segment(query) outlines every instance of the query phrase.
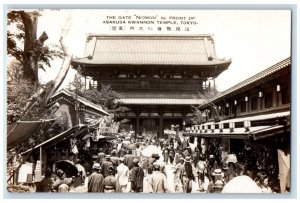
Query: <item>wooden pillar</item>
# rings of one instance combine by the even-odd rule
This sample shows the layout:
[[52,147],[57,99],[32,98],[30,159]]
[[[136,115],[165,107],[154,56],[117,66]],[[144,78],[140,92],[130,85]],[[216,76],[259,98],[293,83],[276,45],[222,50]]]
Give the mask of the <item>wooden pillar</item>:
[[140,119],[139,114],[140,116],[140,110],[138,107],[136,110],[136,119],[135,134],[136,136],[140,134]]
[[160,116],[159,119],[159,138],[162,138],[164,134],[163,129],[164,131],[163,126],[163,116]]
[[138,136],[140,132],[140,119],[138,114],[136,117],[136,129],[135,127],[136,130],[135,135]]

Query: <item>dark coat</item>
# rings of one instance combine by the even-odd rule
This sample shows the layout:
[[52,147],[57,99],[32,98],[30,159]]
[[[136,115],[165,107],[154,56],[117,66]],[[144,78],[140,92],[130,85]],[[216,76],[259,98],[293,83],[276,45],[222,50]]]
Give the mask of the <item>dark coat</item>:
[[109,176],[109,167],[114,165],[113,164],[113,163],[109,161],[104,161],[101,165],[101,173],[104,177],[104,178],[108,176]]
[[141,188],[143,188],[144,172],[142,168],[138,166],[136,166],[132,169],[130,177],[130,181],[132,182],[132,187],[134,191],[134,187]]
[[103,175],[97,172],[93,172],[89,178],[88,183],[88,192],[101,192],[100,189],[102,183],[104,179]]

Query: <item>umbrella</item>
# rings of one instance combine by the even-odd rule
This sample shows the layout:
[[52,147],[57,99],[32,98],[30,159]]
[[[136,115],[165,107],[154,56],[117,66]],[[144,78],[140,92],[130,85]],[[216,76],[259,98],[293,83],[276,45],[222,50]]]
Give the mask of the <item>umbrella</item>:
[[262,193],[262,191],[257,185],[249,176],[243,175],[242,176],[238,176],[230,180],[224,187],[222,191],[222,193]]
[[224,158],[224,162],[228,164],[229,162],[236,163],[237,162],[237,158],[235,154],[229,154]]
[[59,169],[63,170],[67,178],[68,177],[77,176],[78,172],[78,170],[76,166],[73,161],[67,160],[61,160],[56,162],[56,168]]
[[162,156],[162,152],[158,147],[151,145],[149,145],[149,146],[142,150],[141,153],[143,156],[150,157],[153,155],[151,154],[158,154],[161,158]]

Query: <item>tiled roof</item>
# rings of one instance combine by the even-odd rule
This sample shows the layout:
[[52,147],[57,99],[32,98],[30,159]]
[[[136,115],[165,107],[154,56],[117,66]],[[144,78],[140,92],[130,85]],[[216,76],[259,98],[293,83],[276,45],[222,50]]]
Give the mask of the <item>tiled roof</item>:
[[[106,115],[110,115],[105,111],[103,110],[101,106],[94,103],[78,95],[77,96],[77,97],[78,101],[85,105]],[[60,94],[64,94],[68,96],[73,98],[74,100],[76,97],[76,95],[73,93],[65,89],[63,89],[59,91],[53,94],[54,95],[50,98],[52,99],[59,95]],[[50,104],[51,104],[54,102],[52,101]]]
[[252,84],[274,73],[290,65],[291,65],[291,58],[289,57],[284,60],[268,68],[249,78],[226,90],[214,97],[210,100],[211,102],[223,97],[246,86],[250,84]]
[[91,64],[126,64],[139,65],[137,64],[150,65],[156,64],[163,65],[205,65],[230,64],[232,60],[218,59],[215,50],[214,41],[211,35],[189,35],[185,36],[169,35],[151,35],[147,36],[133,35],[100,35],[90,34],[87,39],[86,46],[83,58],[79,59],[74,59],[72,63]]
[[161,105],[159,104],[172,105],[198,105],[202,103],[203,103],[203,101],[199,96],[197,93],[187,92],[178,92],[174,91],[176,92],[131,92],[121,93],[122,97],[120,98],[119,102],[125,104],[134,104],[139,105],[146,104]]

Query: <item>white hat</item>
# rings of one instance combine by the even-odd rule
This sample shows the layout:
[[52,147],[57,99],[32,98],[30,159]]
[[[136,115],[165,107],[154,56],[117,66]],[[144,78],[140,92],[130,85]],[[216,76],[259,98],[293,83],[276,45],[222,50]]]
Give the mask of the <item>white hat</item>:
[[213,176],[224,175],[224,174],[221,169],[215,169],[213,173],[212,174]]
[[101,169],[101,167],[99,163],[94,163],[93,168],[94,169]]

